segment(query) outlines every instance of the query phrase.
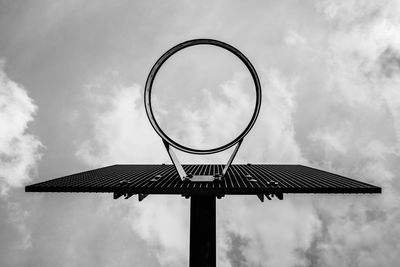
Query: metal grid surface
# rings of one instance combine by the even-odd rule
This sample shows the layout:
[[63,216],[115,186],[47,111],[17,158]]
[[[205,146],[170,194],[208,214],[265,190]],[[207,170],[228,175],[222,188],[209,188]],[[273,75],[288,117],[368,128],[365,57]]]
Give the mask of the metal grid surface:
[[[181,181],[173,165],[115,165],[79,173],[39,183],[26,186],[25,192],[100,192],[142,194],[173,194],[190,195],[203,194],[220,195],[237,194],[241,195],[285,193],[380,193],[382,188],[321,170],[299,165],[282,165],[248,164],[246,165],[232,165],[224,179],[219,182],[199,182]],[[223,165],[183,165],[186,172],[195,175],[211,175],[222,172]]]

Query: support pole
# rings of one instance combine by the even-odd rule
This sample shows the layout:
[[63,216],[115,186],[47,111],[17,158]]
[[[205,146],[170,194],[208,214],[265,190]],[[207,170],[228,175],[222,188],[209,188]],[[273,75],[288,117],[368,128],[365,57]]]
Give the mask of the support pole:
[[191,196],[190,213],[190,242],[189,263],[189,267],[216,267],[216,200],[215,196],[209,196],[202,195],[198,196]]

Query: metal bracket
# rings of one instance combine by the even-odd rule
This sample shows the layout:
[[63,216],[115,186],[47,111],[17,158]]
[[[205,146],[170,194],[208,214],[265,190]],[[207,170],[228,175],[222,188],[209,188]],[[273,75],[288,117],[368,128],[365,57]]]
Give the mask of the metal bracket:
[[178,173],[179,176],[182,181],[187,180],[194,182],[212,182],[215,180],[222,180],[225,176],[229,169],[239,149],[243,140],[242,138],[241,140],[239,140],[236,146],[227,163],[224,167],[222,174],[217,173],[213,175],[197,175],[187,174],[183,168],[177,157],[170,144],[164,140],[162,140],[165,147],[173,164],[174,164],[175,168]]
[[[265,194],[265,196],[268,200],[272,200],[273,197],[277,197],[279,200],[283,200],[283,193],[267,193],[269,194]],[[257,195],[259,199],[263,202],[263,198],[264,200],[263,196],[261,199],[260,195]]]
[[124,195],[124,193],[122,192],[113,192],[113,199],[118,199],[120,197]]
[[141,201],[149,195],[147,194],[139,193],[138,196],[139,203]]
[[171,146],[170,147],[169,143],[164,140],[162,140],[170,157],[170,158],[176,169],[182,181],[188,178],[188,177],[182,166],[179,161]]
[[234,150],[229,159],[229,160],[225,166],[223,170],[222,177],[223,178],[226,174],[234,159],[240,147],[243,140],[242,138],[237,144]]
[[128,199],[134,195],[134,193],[126,193],[125,195],[125,199]]
[[128,199],[134,195],[134,193],[126,192],[113,192],[113,199],[117,199],[123,196],[124,196],[125,199]]

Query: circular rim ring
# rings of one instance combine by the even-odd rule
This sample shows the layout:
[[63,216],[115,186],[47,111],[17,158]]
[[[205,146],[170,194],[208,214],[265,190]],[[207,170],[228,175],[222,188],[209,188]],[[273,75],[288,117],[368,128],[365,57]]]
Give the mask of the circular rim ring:
[[[240,141],[246,136],[253,126],[258,116],[261,105],[261,85],[256,70],[248,59],[239,50],[228,44],[214,39],[193,39],[181,43],[173,47],[163,54],[157,61],[152,68],[147,78],[145,87],[144,98],[145,109],[148,118],[153,128],[161,138],[169,144],[178,149],[185,152],[195,154],[210,154],[220,152],[231,147]],[[219,147],[208,149],[196,149],[184,146],[174,141],[166,134],[162,130],[155,119],[151,105],[151,93],[154,79],[157,73],[166,60],[174,54],[181,50],[196,45],[211,45],[223,48],[229,51],[239,58],[245,65],[250,72],[256,89],[256,103],[252,117],[248,125],[240,135],[230,142]]]

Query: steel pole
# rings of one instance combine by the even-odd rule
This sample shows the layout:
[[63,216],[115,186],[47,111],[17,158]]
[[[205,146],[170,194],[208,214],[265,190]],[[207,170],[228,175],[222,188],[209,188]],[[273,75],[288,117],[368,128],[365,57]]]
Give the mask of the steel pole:
[[189,263],[189,267],[216,267],[216,200],[215,196],[209,195],[201,195],[197,196],[191,196],[190,213],[190,242]]

